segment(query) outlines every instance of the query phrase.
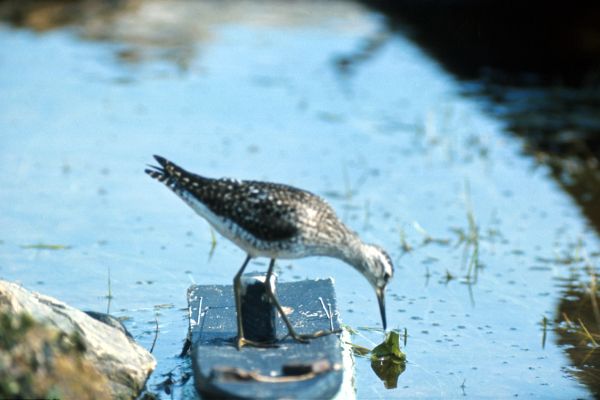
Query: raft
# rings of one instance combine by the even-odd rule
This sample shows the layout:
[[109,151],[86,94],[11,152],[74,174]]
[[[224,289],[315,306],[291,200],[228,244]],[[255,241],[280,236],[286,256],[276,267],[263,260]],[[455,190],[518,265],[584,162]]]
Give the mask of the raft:
[[[309,399],[356,398],[353,386],[353,359],[344,333],[332,334],[312,339],[307,343],[299,343],[287,335],[287,330],[281,318],[262,309],[261,302],[268,302],[267,295],[258,293],[256,299],[246,300],[251,294],[250,287],[244,288],[245,302],[258,301],[259,305],[253,312],[244,311],[245,337],[249,336],[247,324],[258,324],[258,329],[263,329],[272,324],[274,329],[272,344],[268,347],[243,346],[239,351],[236,347],[237,331],[236,312],[232,285],[193,285],[188,290],[189,322],[189,339],[191,346],[191,360],[195,386],[202,398],[273,399]],[[276,284],[276,293],[291,323],[298,333],[307,334],[324,330],[340,330],[340,322],[332,278],[280,283]],[[244,274],[244,278],[255,279],[259,274]]]

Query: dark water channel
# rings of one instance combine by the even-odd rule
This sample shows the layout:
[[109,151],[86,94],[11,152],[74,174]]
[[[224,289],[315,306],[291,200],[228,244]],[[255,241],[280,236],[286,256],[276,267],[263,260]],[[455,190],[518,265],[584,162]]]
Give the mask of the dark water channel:
[[[388,292],[388,325],[408,334],[405,348],[408,362],[395,388],[385,388],[366,359],[356,358],[357,398],[521,397],[530,398],[587,398],[599,393],[600,318],[596,280],[600,251],[590,179],[578,187],[571,170],[597,174],[592,157],[570,161],[541,147],[531,150],[529,139],[513,134],[525,115],[542,119],[556,106],[577,124],[594,118],[576,118],[561,105],[566,96],[584,97],[581,91],[564,88],[554,103],[545,91],[500,86],[453,76],[379,11],[353,2],[203,2],[154,0],[141,2],[41,2],[42,7],[11,8],[10,2],[0,3],[0,11],[11,18],[0,27],[0,188],[0,276],[82,308],[111,313],[121,319],[144,347],[151,348],[159,326],[154,352],[159,364],[147,387],[162,398],[194,397],[187,361],[178,358],[187,328],[185,293],[191,283],[229,283],[245,255],[219,236],[213,249],[210,227],[167,190],[146,177],[142,169],[158,153],[207,176],[227,176],[283,182],[305,188],[326,197],[346,223],[367,239],[388,249],[396,263],[396,274]],[[357,331],[352,341],[369,348],[382,341],[377,303],[367,281],[338,261],[318,258],[279,263],[280,280],[334,277],[342,321]],[[578,110],[596,105],[594,91]],[[257,261],[251,269],[266,269],[266,263]]]

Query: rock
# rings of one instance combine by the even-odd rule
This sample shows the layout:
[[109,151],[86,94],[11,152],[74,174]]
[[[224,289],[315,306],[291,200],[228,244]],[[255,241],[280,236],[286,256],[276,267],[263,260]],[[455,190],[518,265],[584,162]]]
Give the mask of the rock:
[[38,397],[91,399],[114,398],[133,398],[138,395],[156,364],[153,356],[127,336],[125,331],[102,322],[56,299],[34,292],[29,291],[14,283],[0,280],[0,397],[16,397],[23,398]]
[[109,314],[92,311],[84,311],[87,315],[99,321],[112,327],[117,329],[125,334],[129,339],[134,340],[133,336],[129,332],[120,320]]

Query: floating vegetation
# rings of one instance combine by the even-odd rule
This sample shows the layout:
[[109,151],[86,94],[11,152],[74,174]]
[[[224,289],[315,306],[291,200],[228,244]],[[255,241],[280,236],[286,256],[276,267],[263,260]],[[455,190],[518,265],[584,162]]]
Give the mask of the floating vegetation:
[[160,304],[154,305],[154,310],[157,311],[163,309],[171,309],[175,307],[174,304],[170,303],[163,303],[165,304]]
[[342,329],[343,329],[347,331],[352,335],[358,334],[358,331],[351,327],[350,325],[342,324]]
[[356,329],[360,331],[375,332],[383,332],[382,328],[376,327],[361,326]]
[[439,238],[431,236],[419,223],[415,221],[413,224],[414,227],[423,237],[422,245],[424,246],[430,244],[449,245],[451,241],[450,239],[444,238]]
[[23,249],[28,249],[47,250],[66,250],[71,248],[71,246],[67,245],[53,244],[49,244],[40,243],[36,244],[22,245],[20,247]]
[[[353,343],[347,343],[350,345],[354,355],[363,358],[369,357],[371,362],[371,366],[376,375],[384,382],[384,386],[389,389],[396,388],[399,375],[406,369],[406,355],[401,351],[399,342],[400,334],[396,329],[386,333],[384,341],[372,349]],[[343,328],[354,334],[359,332],[347,326]],[[406,347],[407,336],[408,336],[406,328],[404,331],[404,344]],[[375,331],[380,329],[370,328],[358,328],[361,330]]]
[[465,268],[467,268],[467,273],[465,277],[466,282],[470,284],[477,282],[478,275],[478,271],[481,266],[479,261],[480,239],[479,228],[475,218],[470,199],[469,188],[468,181],[465,186],[465,200],[468,225],[467,230],[460,228],[454,228],[452,229],[458,237],[457,247],[462,245],[464,246],[463,250],[462,263]]
[[354,343],[348,343],[351,347],[352,351],[355,356],[364,357],[368,356],[371,352],[371,349],[368,348]]
[[442,283],[448,284],[448,283],[456,278],[447,268],[444,276],[442,280],[444,282]]
[[406,359],[405,354],[400,350],[399,339],[399,331],[392,330],[386,334],[386,337],[383,342],[374,348],[371,352],[371,359],[393,358],[397,361],[402,361],[403,363]]
[[[467,223],[467,227],[454,227],[450,229],[456,237],[454,246],[458,248],[462,246],[463,250],[461,266],[466,272],[463,281],[470,285],[477,282],[479,270],[483,266],[480,260],[480,242],[485,239],[491,242],[502,235],[497,231],[489,228],[487,237],[483,238],[480,233],[480,228],[476,220],[470,199],[468,182],[467,181],[465,192],[465,200]],[[452,244],[454,240],[450,238],[436,237],[432,235],[418,222],[414,220],[413,225],[414,229],[422,236],[421,246],[426,246],[430,244],[436,244],[442,246],[447,246]],[[408,243],[405,232],[402,228],[399,228],[400,244],[400,248],[403,254],[413,251],[413,247]],[[447,269],[440,282],[446,284],[457,278],[458,275]],[[439,258],[432,256],[427,256],[420,262],[426,266],[439,262]],[[425,277],[431,277],[428,268]]]
[[467,280],[470,282],[476,282],[477,278],[477,274],[480,266],[479,259],[479,232],[477,224],[475,220],[472,208],[469,202],[468,207],[467,214],[469,229],[466,243],[465,248],[465,252],[468,252],[469,247],[472,247],[472,251],[471,255],[469,259],[467,275]]
[[396,331],[391,331],[386,334],[384,341],[373,349],[371,353],[371,366],[373,370],[384,383],[384,386],[388,389],[396,388],[399,375],[406,369],[406,355],[400,350],[399,339],[399,333]]

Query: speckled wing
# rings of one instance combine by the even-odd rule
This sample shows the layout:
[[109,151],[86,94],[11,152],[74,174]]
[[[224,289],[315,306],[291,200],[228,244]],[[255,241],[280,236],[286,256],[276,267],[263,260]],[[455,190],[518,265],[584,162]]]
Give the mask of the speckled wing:
[[236,224],[258,239],[272,241],[291,239],[298,233],[298,223],[303,219],[307,207],[314,206],[326,206],[320,198],[308,192],[286,185],[253,181],[241,181],[229,179],[211,179],[190,173],[161,157],[155,156],[162,168],[156,167],[152,170],[145,170],[149,175],[162,182],[178,194],[186,192],[204,205],[213,213]]
[[216,214],[231,220],[258,239],[272,241],[291,239],[298,233],[298,221],[302,212],[299,208],[310,194],[288,186],[263,182],[249,181],[238,181],[227,179],[213,180],[202,188],[193,192],[200,199]]

